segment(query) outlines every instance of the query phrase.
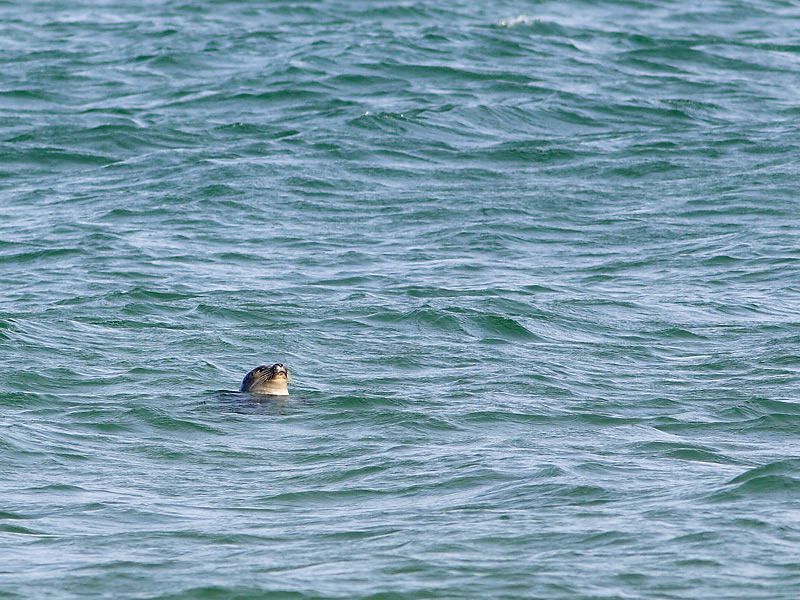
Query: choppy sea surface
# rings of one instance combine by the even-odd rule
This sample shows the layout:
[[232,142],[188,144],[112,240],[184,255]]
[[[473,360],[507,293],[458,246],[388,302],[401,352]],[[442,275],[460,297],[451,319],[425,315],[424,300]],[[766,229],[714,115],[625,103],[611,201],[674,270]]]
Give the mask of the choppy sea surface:
[[[0,9],[0,599],[469,599],[797,599],[800,589],[800,4],[779,0],[509,2],[363,1],[3,1]],[[247,370],[277,361],[289,365],[293,379],[289,399],[253,399],[234,394]]]

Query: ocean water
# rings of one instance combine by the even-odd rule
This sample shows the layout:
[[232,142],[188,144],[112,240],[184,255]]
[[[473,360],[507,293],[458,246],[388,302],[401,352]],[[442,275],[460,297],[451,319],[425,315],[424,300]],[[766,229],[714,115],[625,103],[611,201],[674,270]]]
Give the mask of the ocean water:
[[[797,599],[800,588],[800,4],[781,0],[501,2],[367,1],[1,1],[0,13],[0,599],[571,599]],[[287,363],[293,377],[289,399],[246,399],[234,393],[251,367]]]

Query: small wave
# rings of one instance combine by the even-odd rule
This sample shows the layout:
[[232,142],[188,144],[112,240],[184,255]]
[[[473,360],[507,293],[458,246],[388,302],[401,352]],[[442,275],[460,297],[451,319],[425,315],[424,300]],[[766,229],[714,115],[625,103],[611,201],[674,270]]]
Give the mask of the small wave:
[[776,462],[750,469],[727,482],[726,488],[715,493],[711,498],[717,501],[729,501],[752,497],[761,497],[765,496],[790,499],[796,497],[797,492],[800,488],[800,479],[798,479],[798,460],[792,459]]
[[511,18],[507,18],[500,21],[497,25],[501,27],[505,27],[509,28],[514,27],[520,25],[529,25],[535,22],[534,18],[524,14]]

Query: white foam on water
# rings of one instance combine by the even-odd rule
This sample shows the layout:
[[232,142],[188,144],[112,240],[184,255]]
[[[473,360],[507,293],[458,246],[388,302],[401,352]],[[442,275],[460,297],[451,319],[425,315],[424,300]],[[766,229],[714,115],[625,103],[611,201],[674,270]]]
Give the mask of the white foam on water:
[[524,14],[516,17],[504,19],[498,23],[499,26],[504,27],[513,27],[519,25],[528,25],[532,24],[535,20],[534,18]]

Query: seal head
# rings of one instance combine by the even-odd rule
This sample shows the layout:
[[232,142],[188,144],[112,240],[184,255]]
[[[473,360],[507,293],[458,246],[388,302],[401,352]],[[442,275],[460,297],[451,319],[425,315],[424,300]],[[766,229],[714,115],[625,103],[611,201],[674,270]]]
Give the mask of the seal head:
[[257,367],[248,373],[243,380],[239,391],[249,393],[282,396],[289,396],[287,384],[288,378],[288,369],[282,364],[275,364],[271,366],[262,365]]

